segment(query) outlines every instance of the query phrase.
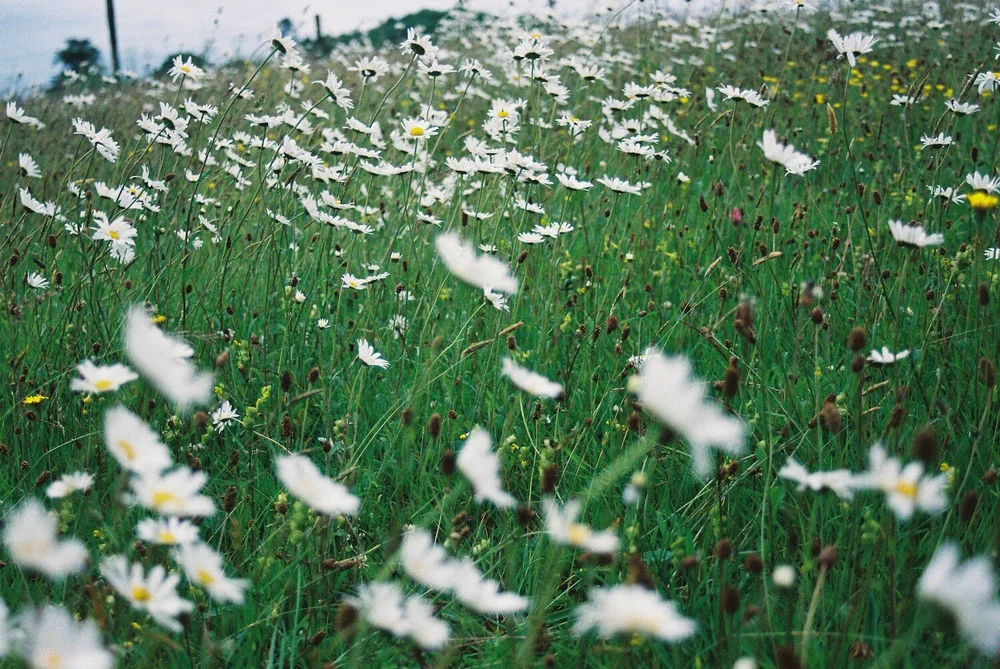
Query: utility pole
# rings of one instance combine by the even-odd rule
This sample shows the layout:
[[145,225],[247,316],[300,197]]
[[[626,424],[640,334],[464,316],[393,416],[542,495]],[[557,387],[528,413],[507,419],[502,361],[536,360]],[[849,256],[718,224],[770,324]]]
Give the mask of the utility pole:
[[114,0],[106,0],[106,8],[110,39],[110,44],[112,63],[112,73],[117,73],[120,69],[120,65],[118,49],[117,36],[114,8]]

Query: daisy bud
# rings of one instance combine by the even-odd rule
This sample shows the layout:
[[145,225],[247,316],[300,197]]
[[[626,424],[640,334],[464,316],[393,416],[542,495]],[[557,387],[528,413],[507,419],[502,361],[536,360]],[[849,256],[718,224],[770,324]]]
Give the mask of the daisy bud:
[[746,570],[752,574],[758,575],[763,572],[764,565],[763,561],[759,554],[755,553],[751,553],[744,558],[743,565]]
[[847,343],[850,350],[857,352],[865,348],[867,341],[867,337],[864,328],[859,327],[855,327],[850,332],[847,339]]
[[226,513],[230,513],[235,509],[237,501],[237,490],[236,486],[232,485],[227,487],[222,499],[222,508]]
[[541,492],[544,494],[551,494],[554,492],[560,476],[560,471],[558,465],[554,464],[550,464],[543,469],[541,480]]
[[456,469],[456,458],[453,451],[450,449],[446,449],[442,455],[440,461],[439,466],[441,473],[449,477],[453,475]]
[[988,388],[992,388],[996,382],[996,368],[993,362],[988,358],[984,356],[979,360],[979,371],[981,380]]
[[335,624],[335,628],[340,635],[345,636],[350,636],[354,626],[359,618],[359,610],[352,605],[345,603],[338,607]]
[[832,545],[823,548],[818,557],[820,565],[829,569],[835,564],[838,558],[838,551],[836,547]]
[[731,615],[735,614],[738,610],[740,606],[741,600],[739,593],[736,587],[732,586],[727,586],[722,590],[720,603],[722,609],[726,614]]
[[517,520],[523,529],[527,530],[537,515],[528,505],[520,505],[517,510]]
[[717,559],[728,559],[733,553],[734,548],[733,544],[729,539],[723,538],[716,543],[714,554]]
[[638,553],[633,553],[628,556],[628,567],[627,582],[631,584],[637,584],[642,586],[651,590],[655,590],[656,586],[653,578],[647,567]]
[[969,490],[962,500],[959,507],[959,516],[962,522],[967,524],[970,523],[976,510],[979,500],[979,494],[974,490]]
[[802,669],[802,663],[795,650],[794,646],[790,644],[786,644],[777,647],[775,657],[775,662],[778,669]]
[[732,399],[738,392],[740,377],[740,373],[737,364],[737,358],[734,356],[730,358],[729,365],[725,373],[722,386],[723,394],[727,399]]
[[852,360],[850,366],[851,371],[857,374],[861,372],[865,365],[866,361],[863,355],[856,355]]
[[865,642],[860,641],[853,643],[849,650],[850,658],[861,661],[871,659],[874,655],[872,648]]
[[914,436],[911,448],[912,456],[928,465],[937,460],[939,452],[939,447],[938,438],[933,429],[926,427],[917,432]]

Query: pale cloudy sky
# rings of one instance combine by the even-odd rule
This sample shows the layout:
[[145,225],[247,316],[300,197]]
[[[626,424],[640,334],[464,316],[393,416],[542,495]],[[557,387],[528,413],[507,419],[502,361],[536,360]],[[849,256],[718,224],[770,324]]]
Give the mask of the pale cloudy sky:
[[[324,33],[335,34],[374,26],[390,17],[398,17],[423,8],[446,9],[454,6],[456,0],[115,0],[122,67],[142,73],[147,66],[157,67],[168,53],[184,50],[200,52],[210,40],[213,45],[211,56],[216,59],[236,53],[248,55],[259,46],[261,36],[283,17],[291,18],[302,34],[315,35],[314,16],[320,14]],[[15,83],[26,84],[51,77],[57,70],[53,64],[54,55],[64,44],[67,37],[87,38],[101,50],[105,65],[111,60],[104,0],[0,0],[0,94]],[[545,9],[546,0],[470,0],[466,6],[496,13]],[[562,13],[580,14],[604,4],[594,0],[557,0],[556,7]]]

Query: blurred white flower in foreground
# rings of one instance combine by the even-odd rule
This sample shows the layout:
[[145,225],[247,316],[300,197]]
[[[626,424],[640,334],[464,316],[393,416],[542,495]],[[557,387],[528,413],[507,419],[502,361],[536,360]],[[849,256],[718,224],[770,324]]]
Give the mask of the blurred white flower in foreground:
[[56,516],[47,512],[39,501],[29,498],[7,514],[3,535],[3,541],[13,561],[20,567],[40,572],[52,579],[57,580],[82,570],[89,556],[83,543],[75,537],[59,541],[58,534],[58,520]]
[[477,426],[470,433],[456,459],[457,467],[470,482],[475,490],[475,498],[476,502],[489,501],[502,509],[516,505],[516,500],[508,493],[502,489],[499,472],[500,467],[499,458],[493,450],[490,435],[482,428]]
[[508,266],[499,260],[487,255],[477,256],[473,246],[465,242],[456,233],[446,232],[439,235],[435,241],[435,246],[440,258],[450,272],[469,284],[484,289],[489,289],[511,294],[518,293],[518,280],[510,274]]
[[318,513],[334,516],[339,515],[356,515],[361,501],[349,492],[345,486],[323,475],[313,462],[305,456],[294,454],[278,456],[277,463],[277,477],[288,491]]
[[655,592],[638,585],[621,585],[612,587],[597,587],[589,590],[589,601],[576,608],[576,622],[573,629],[576,634],[583,634],[593,629],[599,637],[607,639],[619,634],[640,634],[671,642],[681,641],[693,635],[697,629],[696,623],[680,614],[673,602],[663,599]]
[[558,398],[563,394],[563,386],[554,382],[541,375],[531,371],[518,365],[509,357],[504,357],[502,364],[502,373],[516,386],[523,391],[534,396],[553,399]]

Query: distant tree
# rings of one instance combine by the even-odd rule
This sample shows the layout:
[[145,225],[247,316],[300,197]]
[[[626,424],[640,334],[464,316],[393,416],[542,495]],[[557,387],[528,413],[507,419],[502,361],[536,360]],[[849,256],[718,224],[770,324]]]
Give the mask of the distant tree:
[[291,19],[286,17],[282,19],[277,23],[278,30],[279,29],[282,35],[295,37],[295,32],[294,25]]
[[92,66],[100,66],[100,51],[87,39],[68,38],[64,48],[56,53],[54,62],[60,64],[65,68],[79,72],[83,72]]

